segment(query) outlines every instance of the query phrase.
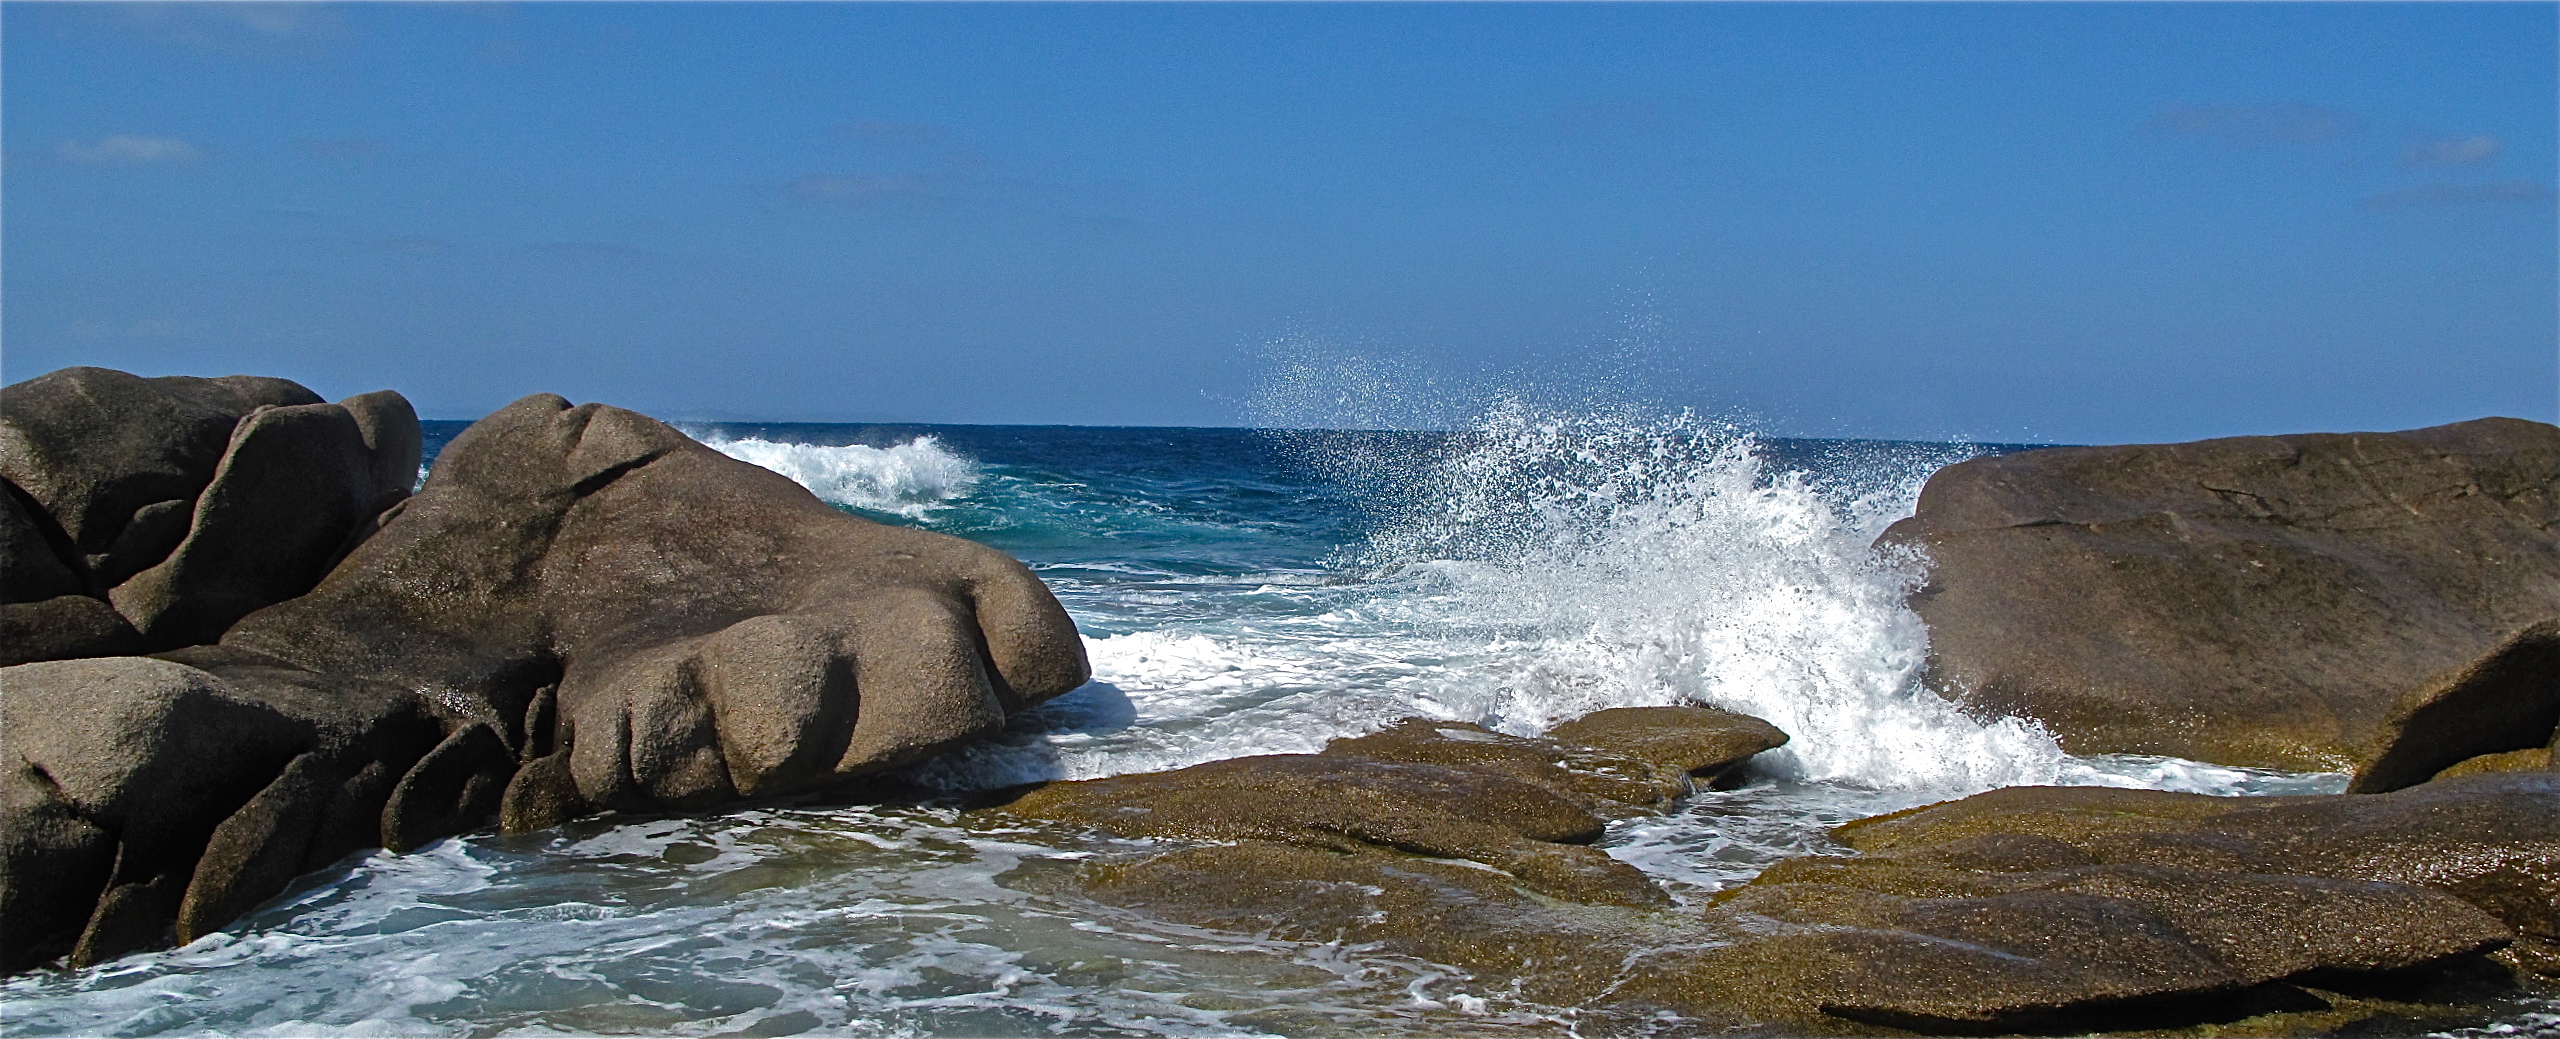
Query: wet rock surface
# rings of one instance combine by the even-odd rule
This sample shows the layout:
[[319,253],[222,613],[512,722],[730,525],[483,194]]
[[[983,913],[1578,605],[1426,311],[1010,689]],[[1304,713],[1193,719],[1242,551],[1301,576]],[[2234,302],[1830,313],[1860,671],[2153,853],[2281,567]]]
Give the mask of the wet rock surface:
[[1746,779],[1745,762],[1758,753],[1784,745],[1790,737],[1765,721],[1743,714],[1697,706],[1604,709],[1558,725],[1547,734],[1555,740],[1599,749],[1682,771],[1716,789],[1730,789]]
[[[328,405],[280,380],[149,380],[76,369],[12,388],[0,473],[30,480],[6,537],[9,575],[31,574],[30,595],[75,578],[89,591],[8,604],[12,649],[161,653],[28,662],[0,671],[6,722],[0,855],[0,967],[18,969],[66,954],[75,965],[208,932],[281,889],[295,876],[367,847],[401,850],[498,821],[521,831],[602,809],[676,810],[805,790],[905,764],[1002,725],[1008,714],[1082,684],[1088,669],[1072,625],[1042,584],[1010,556],[953,537],[871,523],[829,507],[783,476],[722,456],[645,415],[543,395],[519,401],[460,434],[416,497],[407,495],[420,440],[407,402],[383,393]],[[117,554],[116,514],[130,499],[167,553],[102,591],[84,544]],[[126,431],[82,408],[131,405],[148,421]]]
[[[1185,923],[1313,941],[1363,942],[1492,976],[1489,982],[1628,1026],[1666,1011],[1704,1031],[1855,1034],[1870,1030],[1970,1033],[2216,1028],[2239,1034],[2289,1034],[2417,1021],[2443,1028],[2483,1019],[2499,1000],[2537,982],[2530,950],[2547,943],[2560,875],[2560,776],[2507,773],[2455,779],[2386,795],[2258,799],[2095,788],[2016,788],[1848,825],[1835,836],[1867,854],[1790,859],[1710,903],[1686,906],[1609,887],[1573,887],[1523,867],[1522,846],[1588,838],[1561,803],[1540,814],[1483,792],[1543,781],[1559,803],[1594,795],[1529,766],[1561,745],[1418,719],[1308,755],[1275,756],[1038,788],[1003,810],[1117,833],[1206,844],[1092,864],[1080,874],[1084,892],[1102,901]],[[1479,775],[1474,785],[1406,779],[1423,767]]]
[[2139,863],[2208,871],[2312,875],[2436,888],[2468,901],[2529,939],[2560,939],[2560,773],[2479,773],[2384,794],[2270,799],[2239,799],[2091,788],[2006,788],[1948,804],[1849,824],[1836,833],[1838,841],[1864,852],[1902,855],[1961,839],[1996,834],[2052,839],[2102,863]]
[[[1549,777],[1522,777],[1523,756],[1547,754],[1552,744],[1490,733],[1477,727],[1414,720],[1368,740],[1339,740],[1322,754],[1261,756],[1216,761],[1172,772],[1055,784],[1033,791],[1008,807],[1016,815],[1080,823],[1121,835],[1278,843],[1353,856],[1382,850],[1432,858],[1464,860],[1507,873],[1520,884],[1551,897],[1604,904],[1669,905],[1669,898],[1639,871],[1585,845],[1603,833],[1603,819],[1583,808],[1594,785],[1650,799],[1655,790],[1603,776],[1579,783],[1563,767],[1548,765]],[[1449,764],[1472,754],[1490,765]],[[1364,756],[1400,752],[1400,759]],[[1486,752],[1506,748],[1521,756]]]
[[2560,531],[2560,429],[2537,422],[2495,418],[2403,432],[2230,438],[2184,444],[2050,449],[1963,461],[1930,477],[1915,512],[1881,539],[1924,552],[1932,569],[1912,604],[1930,627],[1932,668],[1940,684],[1979,711],[2039,718],[2075,753],[2138,752],[2252,766],[2361,772],[2355,788],[2368,793],[2410,785],[2468,757],[2547,744],[2560,707]]
[[1408,719],[1375,734],[1332,741],[1320,754],[1229,759],[1167,772],[1047,784],[999,809],[1013,815],[1082,825],[1114,834],[1218,843],[1089,867],[1082,876],[1088,895],[1189,924],[1316,941],[1376,942],[1409,955],[1512,976],[1535,998],[1569,1004],[1587,1003],[1621,981],[1619,962],[1652,949],[1730,938],[1722,929],[1678,911],[1673,899],[1638,870],[1586,845],[1604,832],[1604,815],[1622,817],[1659,809],[1689,788],[1685,754],[1647,761],[1553,738],[1520,738],[1464,723]]

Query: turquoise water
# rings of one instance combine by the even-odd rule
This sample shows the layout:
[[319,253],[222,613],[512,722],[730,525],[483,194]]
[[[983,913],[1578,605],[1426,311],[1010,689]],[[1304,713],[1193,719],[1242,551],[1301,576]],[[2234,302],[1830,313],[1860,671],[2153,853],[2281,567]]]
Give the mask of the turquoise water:
[[[1749,878],[1778,857],[1828,849],[1823,830],[1849,819],[2010,784],[2063,782],[2254,794],[2331,792],[2344,780],[2149,758],[2074,759],[2030,722],[1966,718],[1918,681],[1927,633],[1901,603],[1921,564],[1868,549],[1934,469],[1989,446],[1764,439],[1678,415],[1556,412],[1502,403],[1458,433],[736,424],[687,428],[726,453],[783,472],[843,509],[977,539],[1020,555],[1056,590],[1086,637],[1096,680],[904,778],[945,792],[1152,770],[1247,754],[1303,751],[1416,714],[1527,733],[1601,707],[1705,702],[1766,717],[1794,736],[1751,787],[1698,797],[1672,816],[1620,823],[1602,843],[1688,899]],[[943,804],[845,805],[803,800],[690,818],[602,817],[526,837],[467,836],[407,855],[369,854],[312,877],[230,929],[183,948],[0,981],[6,1035],[496,1035],[500,1034],[1169,1035],[1573,1034],[1575,1011],[1520,1002],[1495,981],[1373,950],[1280,942],[1159,924],[1077,898],[1058,880],[1084,858],[1147,846],[965,814]],[[460,425],[431,424],[437,446]]]

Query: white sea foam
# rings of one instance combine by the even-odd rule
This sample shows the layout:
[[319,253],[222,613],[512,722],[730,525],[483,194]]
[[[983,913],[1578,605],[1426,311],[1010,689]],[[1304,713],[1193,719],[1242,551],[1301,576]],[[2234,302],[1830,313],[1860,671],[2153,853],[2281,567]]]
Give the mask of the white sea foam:
[[714,435],[703,443],[729,456],[785,475],[830,503],[921,520],[942,505],[968,495],[977,486],[981,473],[977,463],[948,449],[930,435],[881,449],[863,445],[827,446],[749,438],[731,439]]
[[1789,779],[1954,793],[2060,779],[2066,758],[2052,739],[2027,721],[1971,719],[1918,681],[1927,648],[1925,629],[1903,600],[1920,576],[1921,561],[1869,547],[1884,525],[1908,513],[1925,472],[1865,486],[1772,470],[1754,438],[1687,416],[1544,411],[1512,401],[1488,410],[1458,451],[1417,487],[1416,502],[1374,542],[1369,562],[1421,575],[1400,611],[1419,630],[1432,630],[1466,666],[1451,669],[1434,696],[1440,711],[1524,734],[1601,708],[1703,703],[1764,717],[1794,737],[1768,764]]
[[[704,819],[587,820],[538,839],[441,841],[398,870],[379,855],[352,872],[316,878],[297,896],[184,948],[141,954],[90,971],[37,973],[0,980],[8,1034],[276,1035],[692,1034],[957,1035],[1081,1034],[1252,1037],[1286,1034],[1445,1035],[1491,999],[1500,1023],[1536,1036],[1564,1033],[1528,1007],[1411,960],[1166,925],[999,883],[999,877],[1067,869],[1092,849],[1055,847],[1059,834],[958,819],[949,810],[744,810]],[[492,871],[512,877],[512,898],[482,888]],[[396,926],[423,906],[437,910],[435,923]],[[542,913],[565,903],[585,912]]]
[[[1765,767],[1784,779],[1947,797],[2020,782],[2143,783],[2132,769],[2099,770],[2069,758],[2029,721],[1972,719],[1921,684],[1927,631],[1903,601],[1920,576],[1921,560],[1870,548],[1882,527],[1908,513],[1930,465],[1888,466],[1857,474],[1774,472],[1756,439],[1681,415],[1545,411],[1509,402],[1489,409],[1436,464],[1370,485],[1396,499],[1378,503],[1386,521],[1343,568],[1368,579],[1346,583],[1235,583],[1220,600],[1231,609],[1087,638],[1097,684],[1052,708],[1051,732],[1026,732],[946,758],[924,777],[942,786],[979,786],[1157,770],[1248,754],[1301,752],[1414,715],[1471,721],[1526,735],[1600,708],[1705,703],[1766,718],[1794,737]],[[1097,725],[1097,697],[1119,705],[1116,722]],[[1275,604],[1270,611],[1233,609],[1247,594]],[[1336,468],[1359,468],[1359,459],[1327,459]]]

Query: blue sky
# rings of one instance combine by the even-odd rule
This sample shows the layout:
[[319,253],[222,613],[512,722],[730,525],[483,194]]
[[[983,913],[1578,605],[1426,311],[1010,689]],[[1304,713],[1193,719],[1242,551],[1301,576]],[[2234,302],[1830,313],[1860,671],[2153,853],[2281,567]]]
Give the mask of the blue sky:
[[1410,381],[1345,393],[1445,405],[1486,389],[1584,387],[1744,418],[1775,434],[2114,442],[2327,429],[2397,429],[2499,413],[2552,421],[2560,407],[2560,241],[2555,241],[2555,10],[2552,4],[1143,4],[580,4],[147,5],[1,4],[0,364],[11,381],[77,363],[164,374],[284,374],[333,396],[393,386],[433,417],[468,418],[541,390],[677,418],[1212,425],[1267,417],[1250,404],[1292,360]]

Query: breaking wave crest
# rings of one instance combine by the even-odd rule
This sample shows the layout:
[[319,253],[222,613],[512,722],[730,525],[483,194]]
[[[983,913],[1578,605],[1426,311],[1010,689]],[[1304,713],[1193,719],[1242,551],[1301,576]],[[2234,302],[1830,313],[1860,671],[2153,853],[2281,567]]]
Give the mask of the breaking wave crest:
[[1920,682],[1928,635],[1903,599],[1923,576],[1923,560],[1869,547],[1885,525],[1909,513],[1928,471],[1971,452],[1951,446],[1923,464],[1844,466],[1832,472],[1776,469],[1760,439],[1686,414],[1552,411],[1509,400],[1487,410],[1439,465],[1417,483],[1407,509],[1372,538],[1362,561],[1382,571],[1413,575],[1407,615],[1455,642],[1473,641],[1467,687],[1447,690],[1449,709],[1524,734],[1602,708],[1700,703],[1764,717],[1794,737],[1770,762],[1786,778],[1870,787],[1955,791],[2058,780],[2065,757],[2053,739],[2028,721],[1971,719]]
[[703,442],[723,454],[788,476],[831,504],[899,516],[912,520],[922,519],[949,502],[970,494],[980,479],[979,464],[944,447],[935,437],[928,435],[880,449],[864,445],[832,446],[770,441],[756,438],[731,439],[714,435]]

